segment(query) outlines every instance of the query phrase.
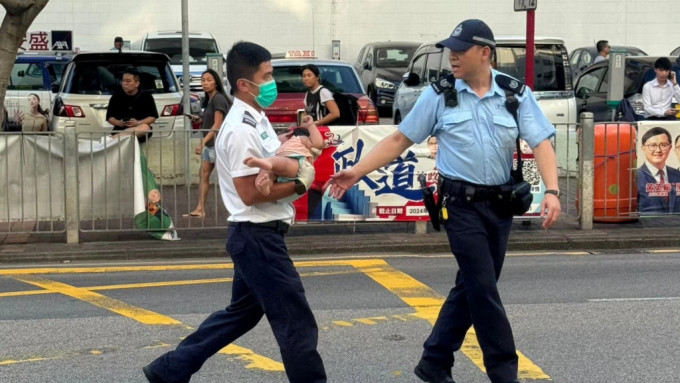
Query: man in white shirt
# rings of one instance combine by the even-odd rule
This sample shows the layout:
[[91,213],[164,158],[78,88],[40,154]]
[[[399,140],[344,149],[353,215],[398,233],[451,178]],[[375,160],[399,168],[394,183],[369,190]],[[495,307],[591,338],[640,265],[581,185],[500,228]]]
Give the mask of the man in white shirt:
[[594,59],[593,63],[596,63],[604,60],[607,59],[608,55],[610,51],[610,46],[607,40],[601,40],[597,42],[596,47],[598,52],[598,56]]
[[671,63],[668,58],[663,57],[656,60],[654,65],[656,78],[648,82],[644,85],[642,93],[644,111],[648,120],[675,120],[677,112],[672,106],[674,97],[677,103],[680,99],[680,88],[678,85],[675,72],[671,68]]
[[279,347],[287,377],[291,383],[327,383],[326,374],[322,360],[317,350],[318,327],[305,295],[301,279],[287,251],[284,235],[294,216],[292,203],[279,201],[295,193],[295,182],[275,183],[266,197],[255,187],[255,180],[260,170],[243,164],[245,157],[272,157],[281,144],[263,110],[274,102],[277,96],[270,53],[264,47],[248,42],[236,42],[227,55],[227,75],[234,97],[234,102],[224,121],[216,140],[216,165],[223,202],[230,213],[227,248],[234,264],[231,300],[229,306],[212,314],[173,351],[167,352],[142,369],[150,383],[178,382],[187,383],[208,358],[252,329],[266,315]]

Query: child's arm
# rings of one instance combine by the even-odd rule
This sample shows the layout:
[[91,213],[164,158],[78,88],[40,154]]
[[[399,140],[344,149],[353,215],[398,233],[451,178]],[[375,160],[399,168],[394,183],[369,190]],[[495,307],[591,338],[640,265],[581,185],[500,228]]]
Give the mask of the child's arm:
[[314,122],[312,116],[306,116],[302,122],[301,127],[307,129],[310,134],[310,139],[312,143],[312,147],[322,151],[324,145],[322,136],[318,128]]

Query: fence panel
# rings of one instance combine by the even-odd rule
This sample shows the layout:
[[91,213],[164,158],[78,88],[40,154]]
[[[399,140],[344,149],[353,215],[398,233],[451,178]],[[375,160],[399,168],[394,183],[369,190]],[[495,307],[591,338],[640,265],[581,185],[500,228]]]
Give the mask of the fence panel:
[[24,133],[0,133],[0,233],[12,234],[19,233],[61,233],[65,231],[64,182],[64,156],[65,150],[63,134],[51,132],[28,132]]

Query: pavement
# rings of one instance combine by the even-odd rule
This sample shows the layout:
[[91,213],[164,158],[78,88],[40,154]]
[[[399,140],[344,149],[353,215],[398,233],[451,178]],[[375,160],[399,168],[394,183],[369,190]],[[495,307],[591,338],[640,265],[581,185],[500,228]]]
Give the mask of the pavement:
[[[144,260],[178,258],[222,258],[226,257],[225,242],[226,228],[178,230],[181,241],[162,241],[154,239],[146,233],[129,231],[81,233],[81,244],[65,244],[65,234],[29,234],[0,236],[0,263],[55,262],[59,263],[112,260]],[[595,223],[593,230],[580,230],[577,218],[563,215],[555,226],[549,230],[542,229],[540,219],[515,220],[510,237],[508,250],[514,252],[557,251],[574,251],[595,252],[610,250],[680,247],[680,217],[663,217],[645,218],[623,223]],[[411,222],[358,222],[354,223],[313,223],[292,225],[286,238],[291,257],[330,255],[358,256],[384,253],[399,254],[415,254],[442,253],[450,251],[445,233],[433,231],[429,223],[427,233],[415,234],[415,224]]]

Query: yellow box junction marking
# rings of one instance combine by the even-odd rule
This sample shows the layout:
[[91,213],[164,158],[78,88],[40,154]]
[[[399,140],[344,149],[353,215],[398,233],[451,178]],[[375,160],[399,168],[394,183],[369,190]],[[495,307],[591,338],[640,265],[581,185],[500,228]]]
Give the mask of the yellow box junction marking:
[[[439,310],[445,299],[427,286],[410,276],[392,267],[383,260],[372,260],[360,261],[352,261],[353,266],[362,271],[376,282],[382,285],[416,310],[416,315],[434,324],[437,318]],[[486,373],[483,363],[483,356],[473,328],[471,328],[466,335],[461,351],[477,366]],[[547,380],[551,379],[546,373],[518,350],[519,363],[518,377],[524,379],[542,379]]]
[[[144,323],[141,319],[152,322],[146,324],[182,324],[174,319],[115,300],[92,292],[93,288],[78,288],[61,283],[28,276],[38,274],[107,273],[118,272],[155,271],[206,270],[232,269],[234,264],[197,264],[191,265],[140,266],[104,267],[37,268],[21,269],[0,269],[0,275],[5,275],[40,287],[52,292],[58,292],[96,305]],[[353,260],[306,261],[295,262],[295,267],[316,267],[347,266],[354,267],[394,294],[417,311],[413,315],[434,324],[445,298],[414,278],[392,267],[383,259],[355,259]],[[268,371],[284,371],[282,363],[257,354],[250,350],[233,344],[221,349],[219,353],[235,356],[249,363],[246,368],[260,369]],[[523,379],[552,380],[546,373],[518,350],[519,366],[518,377]],[[484,372],[483,357],[473,328],[470,328],[460,350]],[[192,284],[192,280],[143,284],[119,285],[128,288]],[[360,324],[377,324],[376,320],[385,321],[386,317],[354,319]],[[0,297],[5,296],[39,294],[33,290],[27,292],[1,293]],[[337,326],[353,326],[352,322],[342,321],[334,321]],[[114,289],[113,286],[95,286],[99,290]],[[211,280],[198,280],[207,283],[217,283],[218,279]],[[219,282],[227,282],[227,279],[220,278]],[[314,275],[324,275],[324,273],[314,273]]]
[[[34,285],[53,292],[63,294],[86,302],[148,325],[181,325],[182,323],[170,317],[137,307],[115,299],[107,297],[84,288],[79,288],[59,282],[53,281],[30,275],[12,275],[11,277],[19,281]],[[285,371],[282,363],[258,354],[249,349],[238,346],[234,344],[230,344],[219,351],[219,353],[235,356],[241,360],[247,362],[246,368],[255,368],[267,371]],[[16,361],[3,361],[5,364],[16,363]],[[42,359],[24,360],[25,361],[34,361]]]

